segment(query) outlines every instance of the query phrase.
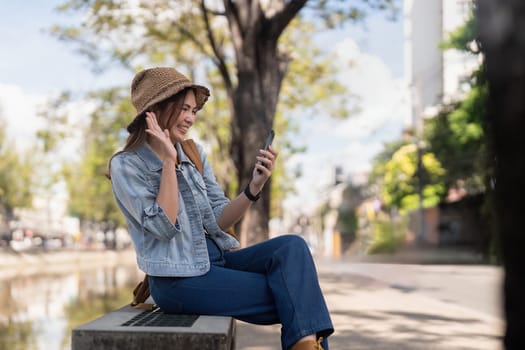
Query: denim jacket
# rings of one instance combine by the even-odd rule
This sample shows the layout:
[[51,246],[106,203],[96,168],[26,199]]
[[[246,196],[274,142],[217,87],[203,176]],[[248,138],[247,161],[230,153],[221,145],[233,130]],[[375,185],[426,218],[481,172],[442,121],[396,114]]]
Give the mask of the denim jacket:
[[114,196],[127,221],[128,227],[136,252],[138,267],[147,274],[154,276],[198,276],[208,272],[210,265],[205,238],[205,230],[223,250],[239,247],[239,242],[219,228],[217,221],[225,206],[230,202],[217,183],[210,164],[201,146],[197,145],[203,162],[203,175],[200,174],[195,166],[183,152],[180,144],[176,144],[180,162],[176,169],[179,191],[179,209],[176,222],[172,223],[156,201],[159,189],[161,173],[163,164],[148,144],[144,143],[136,149],[118,154],[111,160],[110,171]]

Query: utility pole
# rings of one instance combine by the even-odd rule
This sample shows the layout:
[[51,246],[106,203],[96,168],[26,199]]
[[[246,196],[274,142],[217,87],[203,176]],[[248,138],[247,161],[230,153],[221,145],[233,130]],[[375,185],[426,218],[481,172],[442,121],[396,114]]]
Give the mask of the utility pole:
[[416,140],[417,152],[417,170],[416,168],[418,198],[419,208],[419,225],[420,223],[419,231],[417,237],[417,242],[419,246],[425,242],[426,225],[425,222],[425,210],[423,204],[423,185],[424,187],[423,179],[423,175],[424,171],[422,159],[423,151],[423,142],[418,135]]
[[413,139],[417,150],[417,166],[415,175],[417,179],[418,210],[419,228],[416,234],[416,242],[419,246],[425,242],[426,225],[425,220],[425,212],[423,204],[423,164],[422,160],[423,150],[423,130],[422,111],[420,97],[420,80],[416,77],[412,86],[412,111],[413,117],[412,119],[414,131],[414,135]]

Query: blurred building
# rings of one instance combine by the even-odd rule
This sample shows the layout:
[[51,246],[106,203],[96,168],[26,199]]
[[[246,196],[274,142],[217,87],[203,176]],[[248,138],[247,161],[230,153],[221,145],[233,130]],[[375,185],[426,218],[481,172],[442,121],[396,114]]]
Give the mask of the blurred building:
[[404,0],[404,23],[405,43],[404,56],[406,81],[410,89],[409,99],[412,107],[411,114],[413,125],[417,131],[421,126],[421,118],[432,116],[440,104],[452,101],[462,97],[467,91],[467,86],[461,82],[479,66],[479,59],[473,55],[453,49],[442,50],[440,45],[448,38],[448,34],[464,24],[470,13],[473,0]]
[[10,228],[13,232],[11,246],[16,250],[20,250],[27,249],[42,245],[45,241],[46,248],[54,248],[61,247],[72,244],[80,232],[80,222],[78,218],[69,216],[67,212],[67,205],[68,197],[66,192],[64,183],[57,183],[47,192],[34,193],[32,204],[32,208],[16,208],[14,212],[16,220],[10,222]]
[[[421,138],[423,119],[435,116],[441,105],[464,99],[469,89],[466,79],[480,66],[480,56],[454,49],[442,50],[442,44],[449,39],[449,34],[463,25],[471,15],[473,0],[404,0],[404,23],[405,43],[404,56],[406,81],[410,89],[411,120],[415,133],[411,137]],[[476,216],[476,209],[470,202],[459,205],[443,204],[437,207],[411,213],[411,230],[427,243],[434,244],[459,244],[472,245],[475,241],[468,232],[479,230],[474,224],[477,219],[469,219]],[[458,200],[463,197],[456,196]]]

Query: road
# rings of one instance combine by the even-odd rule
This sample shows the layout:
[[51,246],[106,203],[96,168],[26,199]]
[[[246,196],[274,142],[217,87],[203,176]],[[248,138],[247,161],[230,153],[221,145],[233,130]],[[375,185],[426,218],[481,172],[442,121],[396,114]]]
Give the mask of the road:
[[499,267],[478,265],[431,265],[360,263],[336,262],[324,261],[318,264],[321,271],[342,274],[350,274],[364,276],[386,283],[392,288],[408,293],[416,293],[428,296],[438,300],[485,313],[491,316],[503,319],[501,300],[501,285],[504,271]]
[[[450,350],[501,350],[501,338],[504,327],[501,310],[500,289],[502,269],[491,266],[450,265],[388,264],[317,260],[320,281],[337,331],[330,339],[330,349],[343,350]],[[237,322],[237,350],[267,350],[280,349],[279,342],[280,326],[257,326]]]

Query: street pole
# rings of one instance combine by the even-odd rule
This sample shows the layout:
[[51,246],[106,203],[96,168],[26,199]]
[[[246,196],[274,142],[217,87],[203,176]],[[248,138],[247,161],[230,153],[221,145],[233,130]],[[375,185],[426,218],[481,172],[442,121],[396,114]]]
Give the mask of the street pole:
[[417,237],[417,241],[418,245],[424,244],[425,240],[425,229],[426,231],[425,222],[425,212],[423,204],[423,171],[422,152],[423,154],[422,146],[422,142],[418,135],[416,143],[417,153],[417,167],[416,171],[417,175],[417,187],[419,206],[419,225],[420,223],[419,231]]
[[422,111],[420,97],[420,85],[419,78],[416,77],[411,87],[412,89],[412,112],[414,131],[414,140],[417,151],[417,166],[416,170],[418,203],[419,223],[419,229],[416,233],[416,243],[419,245],[423,244],[425,240],[425,222],[423,202],[423,171],[422,152],[423,154],[422,145],[423,124],[422,117]]

